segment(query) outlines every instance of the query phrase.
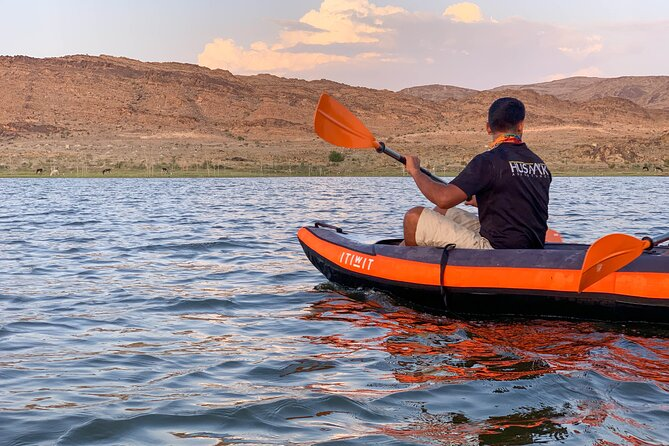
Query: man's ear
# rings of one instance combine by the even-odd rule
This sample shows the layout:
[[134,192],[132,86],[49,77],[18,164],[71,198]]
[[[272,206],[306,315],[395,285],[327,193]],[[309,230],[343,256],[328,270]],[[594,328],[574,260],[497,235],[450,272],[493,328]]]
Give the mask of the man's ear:
[[488,134],[492,134],[493,133],[489,123],[487,121],[486,124],[486,130]]
[[524,128],[524,121],[520,121],[522,122],[518,123],[517,128],[518,133],[522,135]]

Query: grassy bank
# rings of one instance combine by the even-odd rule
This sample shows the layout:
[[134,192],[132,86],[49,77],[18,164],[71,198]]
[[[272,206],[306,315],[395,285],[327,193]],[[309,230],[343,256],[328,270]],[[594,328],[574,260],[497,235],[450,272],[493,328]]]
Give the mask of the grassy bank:
[[[269,143],[231,142],[212,139],[151,139],[131,138],[103,139],[92,137],[64,140],[43,139],[6,141],[0,144],[0,177],[50,177],[52,170],[57,170],[57,177],[80,178],[124,178],[279,177],[382,176],[394,177],[406,175],[403,166],[387,156],[380,155],[373,150],[358,150],[338,149],[318,139]],[[669,149],[662,140],[621,137],[594,129],[578,132],[566,128],[547,132],[536,131],[528,136],[528,142],[545,161],[555,176],[655,176],[669,173]],[[485,150],[487,139],[478,132],[443,133],[407,135],[392,141],[401,153],[418,155],[424,167],[440,177],[452,177],[458,174],[475,155]]]
[[[178,169],[169,171],[137,169],[114,169],[104,174],[99,171],[60,170],[52,175],[48,172],[37,174],[31,170],[0,170],[0,178],[213,178],[274,177],[392,177],[408,176],[400,166],[369,169],[355,168],[348,166],[326,166],[312,167],[301,165],[286,165],[262,169],[237,169],[233,168],[219,169]],[[669,176],[669,172],[644,170],[637,168],[600,168],[589,166],[555,166],[550,169],[554,177],[626,176]],[[436,169],[432,172],[441,177],[454,177],[461,171],[454,169]]]

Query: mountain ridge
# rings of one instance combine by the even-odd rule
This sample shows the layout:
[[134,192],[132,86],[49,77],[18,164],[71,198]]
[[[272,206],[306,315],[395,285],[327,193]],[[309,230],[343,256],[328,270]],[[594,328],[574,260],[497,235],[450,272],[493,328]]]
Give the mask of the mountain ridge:
[[[626,76],[607,78],[577,76],[546,82],[522,85],[504,85],[483,91],[520,91],[529,90],[544,94],[551,95],[561,99],[576,102],[582,102],[609,97],[627,99],[643,107],[662,110],[669,110],[669,76]],[[470,96],[481,91],[446,85],[433,84],[435,85],[417,86],[401,90],[399,92],[431,100],[460,99]]]
[[[640,152],[633,163],[650,159],[661,161],[665,150],[662,136],[669,126],[669,114],[666,110],[642,106],[627,97],[599,97],[578,101],[547,94],[540,88],[518,88],[514,86],[479,92],[458,87],[433,86],[422,89],[422,95],[431,89],[458,97],[420,97],[408,93],[351,86],[333,81],[292,79],[266,74],[243,76],[190,64],[171,62],[143,62],[123,57],[74,55],[43,59],[24,56],[0,56],[0,150],[21,166],[33,165],[35,159],[66,159],[72,164],[90,156],[91,163],[104,164],[124,162],[149,165],[154,152],[157,159],[182,159],[184,164],[200,162],[202,158],[222,161],[234,158],[249,158],[261,164],[267,158],[297,162],[308,159],[321,162],[322,153],[333,148],[317,139],[312,130],[313,114],[320,93],[327,91],[346,105],[381,140],[397,143],[412,150],[423,151],[449,165],[459,165],[483,146],[487,137],[484,132],[487,107],[499,95],[516,95],[527,104],[527,139],[546,146],[543,153],[549,159],[561,160],[572,148],[595,144],[617,144],[622,146],[633,137],[648,142],[649,150]],[[369,157],[371,165],[382,163],[377,158],[358,152],[354,157]],[[578,150],[574,152],[574,160],[589,157]],[[576,90],[557,84],[570,96]],[[636,85],[639,79],[633,78],[630,85]],[[198,151],[192,149],[194,145],[204,147]]]

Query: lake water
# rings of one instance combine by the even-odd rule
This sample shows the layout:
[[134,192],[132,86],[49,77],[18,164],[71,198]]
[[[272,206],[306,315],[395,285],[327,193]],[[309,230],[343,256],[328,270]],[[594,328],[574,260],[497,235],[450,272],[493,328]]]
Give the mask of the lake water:
[[[408,178],[287,178],[283,179],[65,179],[0,180],[0,445],[157,444],[194,445],[255,444],[558,444],[669,444],[669,328],[558,320],[460,320],[414,312],[377,293],[350,297],[335,293],[304,256],[295,235],[299,227],[320,219],[339,224],[366,241],[399,236],[403,211],[424,202]],[[647,236],[668,231],[669,178],[556,178],[553,184],[550,225],[570,241],[589,242],[612,231]]]

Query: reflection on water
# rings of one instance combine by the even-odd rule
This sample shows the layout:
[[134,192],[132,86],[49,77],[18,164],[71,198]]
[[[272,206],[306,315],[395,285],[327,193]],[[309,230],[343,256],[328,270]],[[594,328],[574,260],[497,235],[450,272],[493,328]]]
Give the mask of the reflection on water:
[[[382,432],[397,438],[419,438],[458,444],[528,444],[551,439],[557,441],[581,433],[577,427],[600,428],[619,423],[627,424],[641,430],[651,427],[624,414],[627,410],[623,402],[614,398],[602,401],[597,386],[608,394],[610,387],[633,389],[643,401],[659,401],[658,410],[669,411],[669,345],[666,340],[669,335],[669,328],[640,326],[629,328],[612,326],[604,323],[553,321],[460,321],[418,313],[405,308],[388,308],[374,300],[360,300],[358,295],[354,298],[332,297],[315,304],[305,319],[343,321],[357,328],[382,328],[384,335],[361,338],[358,330],[311,338],[313,342],[335,347],[337,356],[350,358],[364,353],[368,349],[385,351],[390,355],[386,360],[393,379],[421,391],[448,383],[468,387],[474,382],[485,382],[492,394],[505,394],[506,405],[527,393],[534,406],[510,406],[511,411],[503,415],[489,416],[482,420],[470,419],[465,412],[434,413],[421,401],[419,419],[401,427],[383,427]],[[549,391],[558,383],[568,388],[558,390],[566,398],[560,404],[545,406],[537,392]],[[596,399],[592,400],[575,385],[574,391],[565,391],[580,381],[591,382]],[[633,435],[618,435],[618,441],[645,444]],[[359,389],[341,387],[329,390],[355,396]],[[558,375],[550,380],[535,381],[549,374]]]
[[[306,179],[124,180],[0,180],[5,199],[0,209],[0,420],[0,444],[311,444],[338,440],[343,444],[669,444],[669,328],[552,320],[461,320],[419,313],[376,293],[338,289],[328,284],[304,257],[294,235],[301,224],[325,219],[354,231],[361,241],[398,236],[403,209],[422,203],[407,179]],[[589,241],[614,230],[640,235],[666,232],[667,180],[663,178],[563,179],[556,179],[551,205],[552,225],[570,240]]]
[[416,383],[441,381],[456,382],[475,380],[491,380],[500,381],[529,379],[549,373],[569,373],[585,371],[595,371],[608,378],[620,381],[635,381],[642,378],[653,382],[669,393],[669,347],[663,338],[669,334],[669,327],[658,326],[653,329],[640,325],[636,328],[616,327],[605,323],[552,320],[477,321],[473,320],[463,321],[414,312],[405,308],[387,310],[374,302],[340,298],[333,298],[316,303],[307,319],[344,321],[358,327],[380,327],[386,332],[383,337],[349,339],[345,336],[313,337],[313,342],[332,344],[351,353],[360,348],[380,348],[390,354],[394,365],[394,378],[401,382]]

